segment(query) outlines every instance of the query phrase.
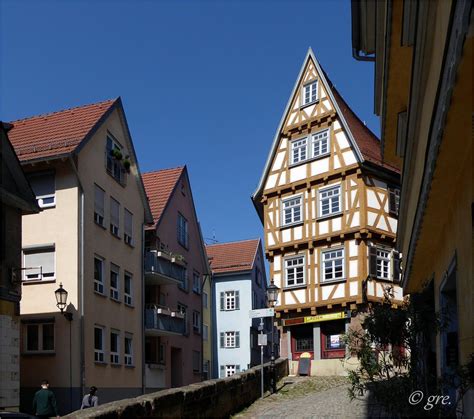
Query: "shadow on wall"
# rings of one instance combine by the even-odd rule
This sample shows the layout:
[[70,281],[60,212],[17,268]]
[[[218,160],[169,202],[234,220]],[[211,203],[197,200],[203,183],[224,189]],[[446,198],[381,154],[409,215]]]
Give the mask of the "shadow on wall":
[[[65,418],[96,418],[109,419],[122,418],[169,417],[173,418],[186,417],[219,417],[226,418],[248,406],[260,397],[261,367],[254,367],[242,373],[227,378],[210,380],[174,389],[166,390],[134,398],[113,402],[95,408],[74,412]],[[275,363],[276,374],[278,379],[288,375],[288,360],[280,358]],[[270,388],[270,364],[266,363],[264,367],[264,376],[265,390]]]

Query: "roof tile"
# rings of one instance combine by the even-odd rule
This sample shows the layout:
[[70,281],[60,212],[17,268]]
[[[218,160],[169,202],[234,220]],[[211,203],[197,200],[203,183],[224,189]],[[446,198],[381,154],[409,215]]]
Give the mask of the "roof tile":
[[246,271],[251,269],[260,243],[260,238],[241,241],[215,244],[206,246],[206,250],[209,258],[212,271],[214,274]]

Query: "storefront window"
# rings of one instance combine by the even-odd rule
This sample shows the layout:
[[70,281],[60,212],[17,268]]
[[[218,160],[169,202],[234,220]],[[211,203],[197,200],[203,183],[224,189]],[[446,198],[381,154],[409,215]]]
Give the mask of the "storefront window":
[[342,338],[342,334],[336,334],[332,335],[328,335],[326,341],[326,349],[330,350],[333,349],[344,349],[344,343]]
[[297,338],[296,341],[296,351],[298,352],[313,351],[313,339],[311,338]]

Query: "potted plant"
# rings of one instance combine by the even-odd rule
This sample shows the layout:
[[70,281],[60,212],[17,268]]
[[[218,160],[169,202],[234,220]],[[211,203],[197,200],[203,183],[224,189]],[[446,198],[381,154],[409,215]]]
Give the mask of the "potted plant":
[[131,162],[130,161],[127,157],[123,162],[123,166],[128,174],[129,173],[130,173]]
[[120,150],[116,148],[114,148],[111,153],[113,158],[115,158],[117,160],[122,160],[122,154]]

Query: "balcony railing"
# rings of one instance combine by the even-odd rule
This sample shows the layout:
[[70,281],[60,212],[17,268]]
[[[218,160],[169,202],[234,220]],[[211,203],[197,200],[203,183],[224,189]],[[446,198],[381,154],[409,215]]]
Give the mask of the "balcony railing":
[[185,316],[177,311],[160,305],[147,304],[145,307],[145,333],[150,336],[181,335],[185,333]]
[[157,251],[150,251],[145,253],[145,279],[148,284],[157,285],[171,285],[173,284],[183,286],[185,279],[186,272],[184,266],[180,263],[175,261],[175,258],[163,252]]

